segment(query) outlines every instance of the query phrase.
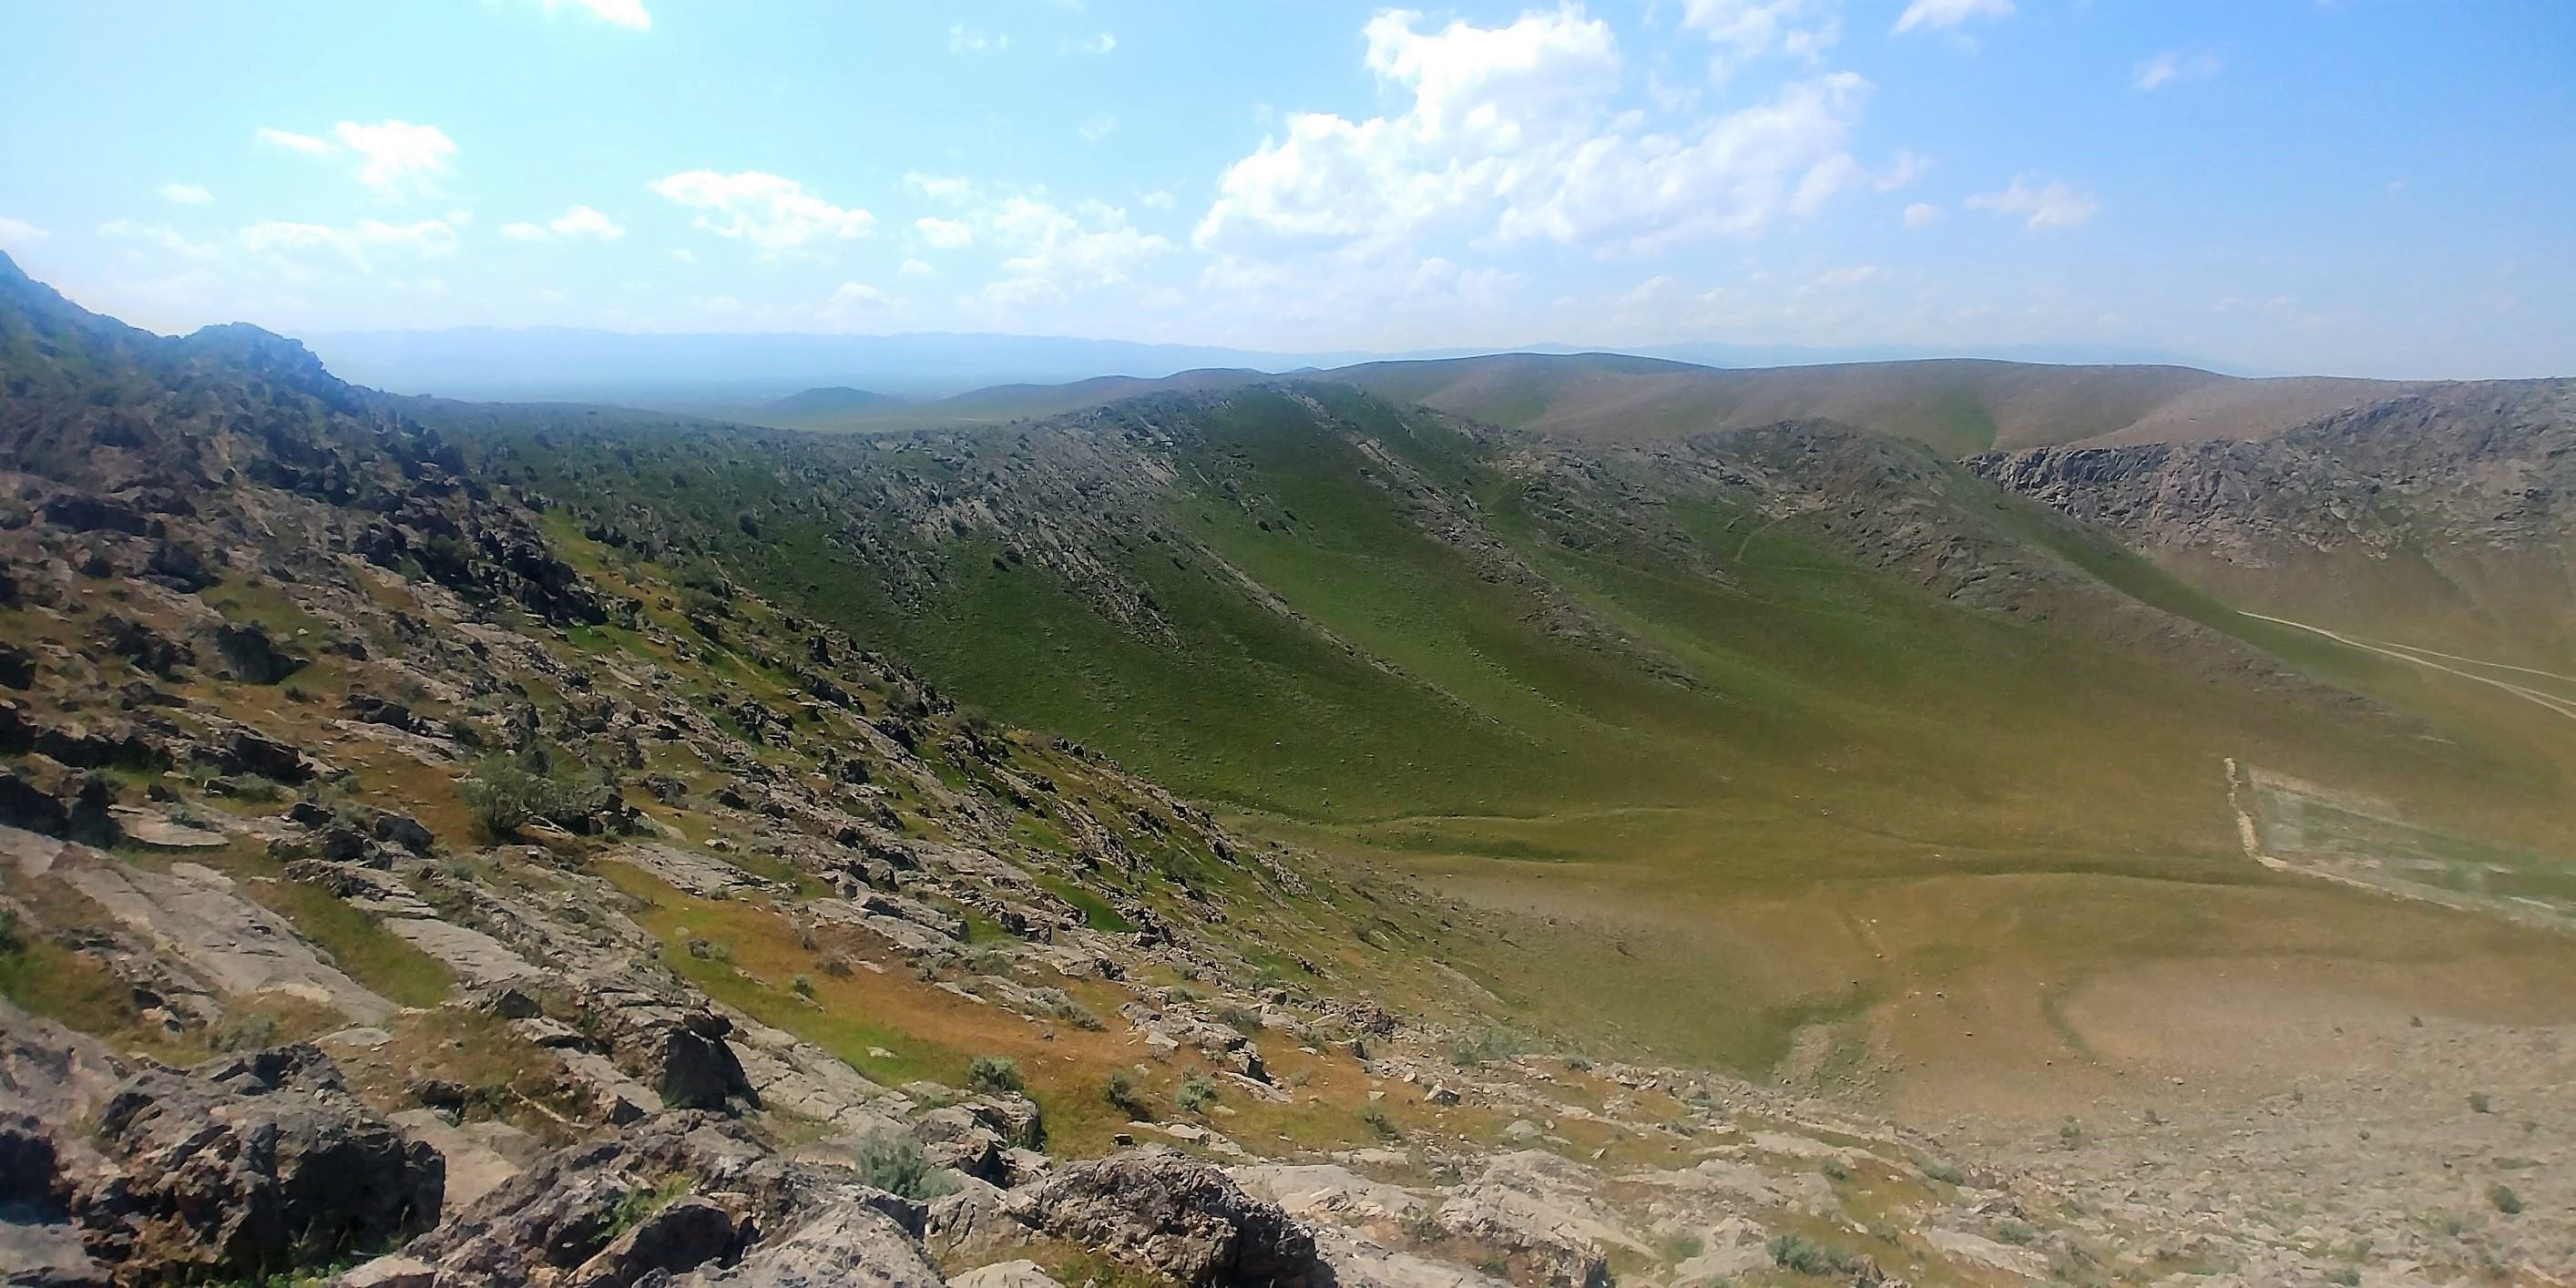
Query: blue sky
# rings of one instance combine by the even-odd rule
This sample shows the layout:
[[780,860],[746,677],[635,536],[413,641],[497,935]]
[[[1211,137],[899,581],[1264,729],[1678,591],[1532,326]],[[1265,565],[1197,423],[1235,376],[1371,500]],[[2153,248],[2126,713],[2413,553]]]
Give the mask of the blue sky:
[[12,5],[0,93],[0,247],[86,304],[164,331],[241,318],[290,333],[388,327],[565,325],[664,331],[998,330],[1294,349],[1694,342],[1978,348],[2043,342],[2165,350],[2244,370],[2459,377],[2576,372],[2576,4],[2397,0],[1675,0],[1394,9],[1328,0],[955,0],[941,5],[730,0],[408,0],[404,3],[135,4]]

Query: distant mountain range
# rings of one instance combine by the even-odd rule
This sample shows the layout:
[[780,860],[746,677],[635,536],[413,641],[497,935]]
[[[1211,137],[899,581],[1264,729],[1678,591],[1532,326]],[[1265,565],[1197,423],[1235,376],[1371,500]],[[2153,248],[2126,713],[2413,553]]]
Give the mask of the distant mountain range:
[[[312,349],[342,378],[394,392],[478,399],[603,402],[730,416],[806,389],[846,387],[909,400],[937,399],[1001,384],[1055,385],[1104,375],[1156,379],[1195,369],[1234,368],[1273,374],[1383,360],[1457,358],[1502,350],[1461,348],[1384,353],[1355,350],[1284,352],[1214,346],[981,333],[839,334],[645,334],[562,328],[464,328],[330,333],[311,338]],[[1722,368],[1971,356],[2048,363],[2185,363],[2186,359],[2162,352],[2082,346],[1992,346],[1974,349],[1880,346],[1837,348],[1697,343],[1619,348],[1622,352]],[[1509,351],[1566,354],[1602,348],[1542,342]]]

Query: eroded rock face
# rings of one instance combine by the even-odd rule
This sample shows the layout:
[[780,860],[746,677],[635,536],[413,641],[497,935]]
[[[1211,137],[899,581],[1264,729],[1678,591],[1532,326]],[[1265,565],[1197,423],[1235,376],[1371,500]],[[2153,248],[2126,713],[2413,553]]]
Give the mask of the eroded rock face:
[[1060,1169],[1032,1193],[1028,1210],[1032,1223],[1049,1236],[1076,1242],[1118,1259],[1147,1267],[1190,1285],[1270,1285],[1318,1288],[1332,1278],[1318,1258],[1314,1238],[1276,1205],[1248,1197],[1222,1170],[1173,1149],[1150,1147]]
[[634,971],[588,983],[578,991],[580,1006],[604,1034],[618,1064],[646,1082],[670,1108],[721,1108],[733,1103],[757,1104],[757,1096],[727,1040],[732,1023],[677,987]]
[[344,1255],[405,1237],[434,1221],[444,1172],[436,1152],[408,1141],[348,1093],[332,1063],[310,1047],[291,1047],[227,1058],[185,1073],[134,1069],[94,1041],[0,1003],[0,1266],[11,1284],[87,1284],[186,1275],[239,1276],[270,1266]]
[[945,1282],[925,1255],[918,1239],[878,1208],[862,1201],[837,1203],[802,1223],[784,1238],[756,1250],[732,1268],[702,1269],[669,1281],[676,1288],[836,1288],[865,1283],[873,1288],[942,1288]]
[[556,1151],[403,1249],[405,1259],[432,1267],[439,1288],[514,1288],[535,1283],[620,1288],[676,1274],[678,1283],[839,1284],[854,1275],[880,1283],[939,1283],[918,1243],[926,1214],[920,1204],[869,1188],[849,1168],[787,1159],[774,1153],[740,1122],[695,1111],[651,1117],[610,1138]]
[[[68,1216],[89,1253],[103,1263],[228,1275],[251,1274],[272,1266],[314,1263],[400,1241],[429,1227],[439,1216],[444,1166],[435,1150],[413,1141],[349,1093],[332,1061],[310,1046],[297,1045],[230,1057],[179,1074],[152,1069],[129,1078],[100,1107],[91,1139],[100,1157],[63,1178]],[[49,1124],[58,1146],[67,1124]]]

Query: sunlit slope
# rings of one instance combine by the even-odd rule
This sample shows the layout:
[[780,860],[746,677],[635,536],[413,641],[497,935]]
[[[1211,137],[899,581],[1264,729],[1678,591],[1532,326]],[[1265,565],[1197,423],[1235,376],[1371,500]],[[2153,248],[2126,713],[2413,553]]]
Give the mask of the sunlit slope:
[[1608,354],[1558,355],[1514,354],[1453,360],[1364,364],[1331,373],[1383,396],[1561,438],[1588,441],[1645,441],[1790,419],[1825,418],[1920,441],[1952,455],[2103,439],[2126,442],[2264,436],[2406,388],[2393,382],[2313,378],[2244,380],[2186,367],[2142,365],[2067,366],[1970,359],[1877,362],[1752,369],[1716,369]]
[[[2115,546],[1921,453],[1928,522],[1961,528],[1895,564],[1798,489],[1793,450],[1741,486],[1636,458],[1565,458],[1323,383],[1143,402],[1020,432],[875,440],[523,439],[502,449],[550,489],[620,499],[696,544],[707,566],[777,593],[916,664],[945,686],[1012,719],[1100,743],[1186,791],[1256,809],[1337,820],[1800,800],[1924,832],[2203,847],[2227,843],[2213,766],[2233,748],[2336,773],[2441,785],[2483,776],[2515,792],[2543,787],[2472,741],[2434,757],[2407,719],[2259,675],[2275,658],[2187,622],[2191,616],[2276,641]],[[1969,606],[1999,587],[2017,602]]]

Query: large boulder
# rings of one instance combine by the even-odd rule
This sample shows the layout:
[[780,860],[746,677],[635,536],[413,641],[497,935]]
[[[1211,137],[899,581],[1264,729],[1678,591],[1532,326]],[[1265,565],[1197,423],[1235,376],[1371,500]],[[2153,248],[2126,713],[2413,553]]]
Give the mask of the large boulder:
[[835,1204],[806,1219],[783,1238],[760,1247],[728,1269],[702,1269],[669,1281],[674,1288],[841,1288],[860,1283],[872,1288],[943,1288],[943,1279],[927,1257],[918,1239],[877,1206],[860,1200]]
[[618,1288],[668,1275],[733,1266],[756,1239],[799,1228],[816,1214],[846,1203],[869,1207],[904,1241],[914,1241],[925,1217],[919,1204],[867,1188],[852,1170],[783,1159],[735,1120],[695,1111],[655,1116],[629,1126],[616,1136],[563,1149],[543,1157],[402,1250],[405,1257],[434,1267],[439,1288],[512,1288],[533,1283]]
[[1032,1191],[1025,1214],[1041,1232],[1152,1270],[1191,1286],[1242,1285],[1270,1288],[1317,1288],[1332,1281],[1329,1270],[1318,1260],[1314,1237],[1276,1205],[1248,1197],[1221,1169],[1166,1147],[1149,1147],[1062,1168]]
[[217,627],[214,637],[218,652],[234,679],[242,683],[266,685],[279,683],[310,664],[310,659],[281,649],[267,629],[258,623],[235,624],[227,622]]
[[638,972],[626,971],[577,984],[577,1001],[590,1027],[604,1037],[617,1064],[648,1084],[668,1107],[715,1109],[758,1104],[758,1097],[727,1038],[733,1028],[730,1021],[684,990]]
[[348,1092],[331,1060],[307,1044],[222,1058],[182,1074],[150,1069],[129,1079],[99,1109],[89,1140],[106,1161],[100,1173],[75,1178],[68,1208],[86,1246],[103,1262],[149,1274],[249,1275],[277,1267],[318,1263],[416,1235],[438,1219],[444,1179],[443,1161],[431,1147],[411,1140]]

